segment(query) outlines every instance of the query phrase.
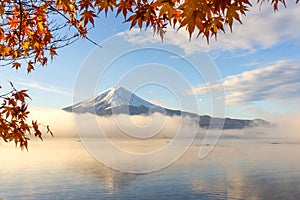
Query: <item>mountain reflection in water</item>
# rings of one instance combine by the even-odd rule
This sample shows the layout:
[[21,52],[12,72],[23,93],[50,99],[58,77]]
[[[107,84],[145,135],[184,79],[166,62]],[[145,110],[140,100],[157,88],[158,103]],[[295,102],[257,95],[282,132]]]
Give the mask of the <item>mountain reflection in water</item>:
[[[298,155],[300,151],[300,141],[247,140],[222,139],[209,156],[201,160],[197,158],[201,144],[197,141],[177,162],[161,170],[150,173],[140,174],[123,173],[112,169],[100,163],[88,153],[77,139],[49,139],[44,142],[31,141],[29,152],[22,152],[9,144],[1,143],[0,149],[1,153],[0,162],[0,198],[9,199],[126,199],[230,199],[297,199],[300,194],[300,159]],[[127,142],[133,152],[134,144]],[[120,143],[124,149],[126,141]],[[138,149],[143,147],[137,144]]]

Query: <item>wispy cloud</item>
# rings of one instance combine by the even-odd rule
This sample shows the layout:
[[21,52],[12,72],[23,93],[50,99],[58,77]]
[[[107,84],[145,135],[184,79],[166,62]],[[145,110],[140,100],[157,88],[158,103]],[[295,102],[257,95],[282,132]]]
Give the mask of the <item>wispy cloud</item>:
[[[187,33],[185,30],[181,29],[177,31],[172,28],[173,27],[168,27],[167,30],[166,36],[164,37],[163,44],[166,45],[170,45],[178,47],[183,50],[184,55],[189,55],[195,53],[202,52],[206,50],[208,50],[208,45],[204,42],[201,40],[193,40],[189,41],[189,38]],[[124,32],[119,33],[118,35],[124,39],[126,41],[136,45],[151,44],[161,44],[162,42],[160,37],[158,36],[153,36],[153,34],[152,30],[142,31],[139,30],[141,29],[132,29],[132,30]]]
[[245,67],[252,66],[256,66],[262,63],[255,61],[253,62],[252,62],[240,65]]
[[[164,40],[164,44],[173,45],[182,49],[186,55],[197,53],[200,51],[232,51],[242,49],[252,52],[256,49],[264,49],[278,44],[284,41],[299,41],[300,26],[295,25],[300,23],[299,7],[293,2],[286,9],[282,8],[279,12],[274,12],[270,4],[264,3],[260,9],[258,4],[254,2],[253,6],[247,14],[247,16],[242,18],[243,24],[235,23],[233,33],[231,33],[227,26],[227,31],[225,34],[221,33],[218,35],[218,39],[216,42],[212,37],[209,46],[204,38],[195,39],[194,37],[190,43],[189,38],[186,30],[184,28],[177,31],[170,27],[168,29]],[[153,37],[153,33],[151,30],[147,31],[140,31],[138,28],[127,32],[118,33],[127,41],[135,44],[156,43],[161,43],[161,39],[158,37]]]
[[151,103],[165,108],[177,110],[179,108],[173,105],[170,105],[169,103],[162,99],[153,99],[149,100]]
[[298,62],[285,61],[283,60],[268,66],[259,68],[251,71],[246,71],[239,74],[226,77],[221,83],[217,84],[212,84],[200,85],[195,87],[187,92],[187,93],[200,95],[204,94],[208,94],[208,87],[213,93],[218,93],[222,92],[224,86],[226,93],[226,101],[227,105],[243,105],[255,102],[267,100],[276,101],[290,102],[294,102],[300,98],[300,63]]
[[16,83],[22,86],[23,86],[35,89],[44,91],[49,92],[60,94],[68,96],[72,96],[72,93],[68,91],[62,89],[49,85],[36,82],[29,82],[17,81]]
[[267,48],[277,44],[284,41],[292,41],[299,40],[299,36],[298,34],[300,27],[294,25],[300,23],[300,16],[296,13],[299,13],[299,7],[293,1],[288,7],[288,9],[282,9],[278,12],[273,12],[273,10],[268,3],[263,4],[262,8],[260,9],[258,4],[254,3],[254,7],[250,9],[246,17],[242,17],[243,24],[236,24],[232,34],[229,33],[220,35],[218,42],[212,45],[220,44],[218,45],[228,50],[243,49],[247,49],[252,50],[258,48]]

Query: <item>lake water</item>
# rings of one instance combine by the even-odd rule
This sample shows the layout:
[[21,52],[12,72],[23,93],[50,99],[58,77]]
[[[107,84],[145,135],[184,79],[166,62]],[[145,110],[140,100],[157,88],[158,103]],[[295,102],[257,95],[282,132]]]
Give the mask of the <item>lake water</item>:
[[13,144],[0,143],[0,195],[4,200],[15,199],[110,199],[208,199],[300,199],[300,142],[295,140],[255,139],[221,139],[210,155],[203,159],[197,159],[200,145],[196,143],[176,162],[168,167],[151,173],[139,174],[125,173],[114,170],[100,163],[89,154],[78,139],[48,139],[44,142],[32,141],[28,152],[15,149]]

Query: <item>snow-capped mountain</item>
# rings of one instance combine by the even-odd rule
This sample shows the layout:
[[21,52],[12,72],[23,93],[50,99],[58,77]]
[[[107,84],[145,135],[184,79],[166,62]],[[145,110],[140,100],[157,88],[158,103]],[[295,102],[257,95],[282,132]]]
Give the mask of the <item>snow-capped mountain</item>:
[[[194,113],[186,112],[178,110],[174,110],[162,107],[151,103],[141,98],[129,91],[122,87],[113,87],[93,97],[68,107],[62,109],[69,112],[82,113],[89,113],[96,114],[102,116],[108,116],[114,114],[142,115],[148,115],[156,112],[171,116],[176,115],[188,116],[194,118],[196,117],[200,119],[199,124],[202,127],[209,127],[212,117],[208,116],[209,115],[200,116]],[[240,129],[245,127],[260,126],[265,126],[270,124],[266,121],[258,119],[256,120],[249,120],[235,119],[225,118],[224,129]],[[214,121],[223,121],[223,118],[214,118]]]
[[63,110],[72,112],[81,113],[91,113],[99,115],[124,114],[136,115],[137,114],[147,114],[151,113],[156,112],[164,113],[168,115],[180,114],[181,112],[177,110],[173,110],[167,109],[157,105],[151,103],[141,98],[122,87],[113,87],[93,97],[69,107],[64,108]]

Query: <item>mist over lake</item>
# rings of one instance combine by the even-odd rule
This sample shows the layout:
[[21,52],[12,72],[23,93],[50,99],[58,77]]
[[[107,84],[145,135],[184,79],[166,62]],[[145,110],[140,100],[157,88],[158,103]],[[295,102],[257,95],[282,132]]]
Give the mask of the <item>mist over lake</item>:
[[[178,159],[162,168],[148,173],[128,173],[113,169],[106,163],[101,162],[86,145],[93,145],[111,161],[126,169],[148,169],[150,165],[162,162],[169,156],[173,156],[176,152],[167,153],[160,158],[144,160],[143,164],[125,157],[119,157],[106,148],[107,138],[114,145],[124,151],[134,154],[144,154],[159,151],[173,142],[180,119],[175,117],[160,118],[164,116],[131,116],[130,120],[137,125],[136,132],[142,127],[154,130],[156,126],[147,126],[152,120],[165,119],[165,128],[155,135],[140,139],[125,134],[114,124],[116,119],[91,115],[79,115],[88,128],[90,119],[94,117],[109,134],[105,137],[101,136],[91,127],[85,130],[90,133],[87,138],[79,137],[75,125],[74,115],[60,110],[35,108],[33,114],[42,116],[41,120],[51,122],[55,138],[45,137],[45,141],[34,139],[30,140],[28,152],[15,148],[13,144],[1,142],[0,197],[8,199],[163,199],[296,199],[300,194],[300,176],[299,163],[300,141],[295,128],[288,131],[282,132],[284,126],[279,125],[275,127],[234,130],[224,130],[216,145],[206,157],[199,159],[200,149],[211,148],[212,144],[203,142],[207,129],[199,129],[195,138],[185,152]],[[192,130],[191,121],[186,121],[181,125],[185,134]],[[183,137],[178,139],[178,149],[189,138]],[[216,137],[217,131],[210,132],[210,138]],[[118,116],[117,120],[129,120],[122,116]]]
[[[252,139],[221,139],[209,156],[200,160],[197,155],[202,142],[197,139],[194,143],[182,157],[170,166],[151,173],[139,174],[125,173],[111,169],[92,157],[77,138],[55,139],[47,139],[43,142],[37,141],[32,141],[28,152],[22,152],[11,145],[2,143],[0,147],[2,153],[1,157],[0,186],[0,196],[6,199],[138,199],[296,199],[300,194],[300,172],[299,168],[300,160],[297,155],[300,150],[300,140],[266,139],[262,140]],[[115,140],[117,144],[134,152],[143,151],[143,145],[139,142]],[[165,145],[166,140],[159,139],[146,142],[151,146]]]

